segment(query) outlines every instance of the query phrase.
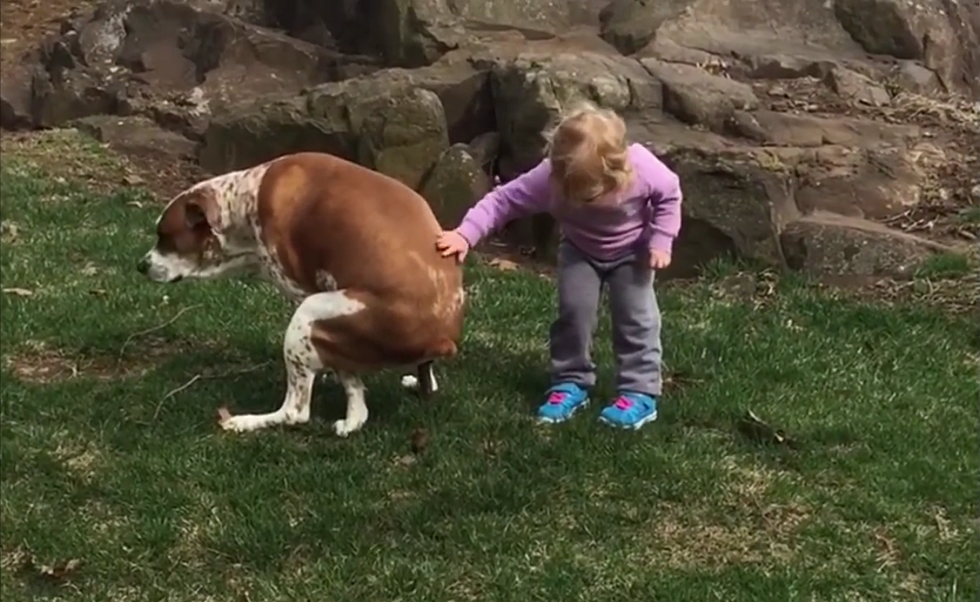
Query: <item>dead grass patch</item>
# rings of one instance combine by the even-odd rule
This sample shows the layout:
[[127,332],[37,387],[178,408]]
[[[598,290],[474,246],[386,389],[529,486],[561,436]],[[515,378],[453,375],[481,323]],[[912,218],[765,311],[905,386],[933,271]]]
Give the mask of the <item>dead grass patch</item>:
[[105,356],[97,357],[88,357],[68,350],[58,349],[42,342],[34,342],[21,352],[3,357],[3,362],[20,380],[33,384],[48,384],[76,378],[87,378],[105,381],[142,376],[155,366],[153,360],[173,353],[165,353],[159,347],[139,360],[114,358]]
[[[139,377],[158,367],[164,361],[193,349],[197,350],[206,349],[218,350],[222,348],[217,342],[205,343],[178,341],[169,341],[154,337],[146,337],[128,346],[129,350],[116,356],[107,354],[99,355],[85,355],[76,351],[56,348],[42,341],[31,341],[18,352],[5,355],[2,360],[5,367],[13,372],[19,380],[33,384],[49,384],[80,378],[108,381]],[[232,357],[201,371],[198,378],[215,378],[225,375],[252,371],[256,367],[246,365],[241,357]]]
[[678,570],[705,569],[714,570],[737,564],[787,565],[793,561],[802,545],[798,538],[801,528],[809,521],[811,513],[808,507],[800,502],[775,503],[769,494],[770,485],[780,476],[771,469],[739,463],[735,458],[725,458],[722,463],[728,475],[720,497],[700,507],[689,504],[663,504],[653,520],[652,530],[643,533],[637,544],[650,559]]

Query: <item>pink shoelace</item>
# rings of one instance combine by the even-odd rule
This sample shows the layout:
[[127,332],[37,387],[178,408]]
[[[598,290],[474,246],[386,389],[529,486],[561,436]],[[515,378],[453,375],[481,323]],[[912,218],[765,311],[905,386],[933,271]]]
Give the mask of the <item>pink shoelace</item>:
[[550,394],[548,398],[548,403],[554,405],[558,405],[564,402],[567,397],[567,393],[558,391],[555,391]]
[[634,402],[630,399],[624,396],[621,396],[616,399],[615,404],[616,408],[623,411],[627,410],[633,406]]

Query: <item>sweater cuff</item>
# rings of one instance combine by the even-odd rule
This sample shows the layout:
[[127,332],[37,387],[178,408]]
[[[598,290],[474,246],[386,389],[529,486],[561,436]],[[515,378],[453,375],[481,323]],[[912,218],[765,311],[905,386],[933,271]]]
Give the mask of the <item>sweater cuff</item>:
[[648,246],[651,250],[655,250],[665,252],[669,254],[672,253],[672,248],[674,240],[674,237],[660,232],[655,232],[651,235]]
[[479,228],[469,222],[464,221],[456,228],[456,232],[465,239],[471,248],[472,248],[478,244],[482,238],[480,233]]

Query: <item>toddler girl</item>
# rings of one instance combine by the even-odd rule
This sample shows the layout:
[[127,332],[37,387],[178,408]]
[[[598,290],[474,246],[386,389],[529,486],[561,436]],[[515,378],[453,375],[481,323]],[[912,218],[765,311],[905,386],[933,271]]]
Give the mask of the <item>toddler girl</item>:
[[562,423],[588,404],[588,391],[595,385],[595,367],[590,354],[602,284],[608,288],[617,371],[617,397],[600,413],[600,421],[616,427],[635,429],[657,418],[657,399],[661,392],[661,366],[660,313],[653,289],[654,271],[670,265],[672,244],[680,229],[682,196],[677,175],[641,144],[627,144],[625,123],[616,113],[586,105],[565,116],[552,134],[547,158],[526,173],[489,193],[466,214],[458,228],[441,233],[436,244],[444,256],[456,255],[461,262],[470,248],[493,230],[516,218],[540,212],[552,213],[561,228],[558,259],[558,316],[550,328],[551,384],[537,413],[541,422]]

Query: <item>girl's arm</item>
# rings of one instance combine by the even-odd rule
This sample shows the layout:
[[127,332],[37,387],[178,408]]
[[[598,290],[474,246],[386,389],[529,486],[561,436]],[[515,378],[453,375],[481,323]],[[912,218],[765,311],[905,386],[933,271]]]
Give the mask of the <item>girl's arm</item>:
[[546,158],[531,170],[487,194],[466,213],[456,231],[473,247],[488,234],[511,220],[537,213],[545,212],[549,206],[550,188],[549,180],[550,172],[550,163]]
[[674,240],[678,235],[681,225],[681,206],[683,197],[678,176],[648,149],[641,147],[643,149],[637,153],[634,163],[637,177],[646,183],[648,189],[650,208],[650,230],[649,249],[671,254]]
[[650,249],[671,253],[674,241],[679,232],[681,224],[681,207],[683,196],[677,176],[671,172],[669,177],[665,176],[658,181],[659,185],[654,188],[651,195],[651,234],[649,242]]

